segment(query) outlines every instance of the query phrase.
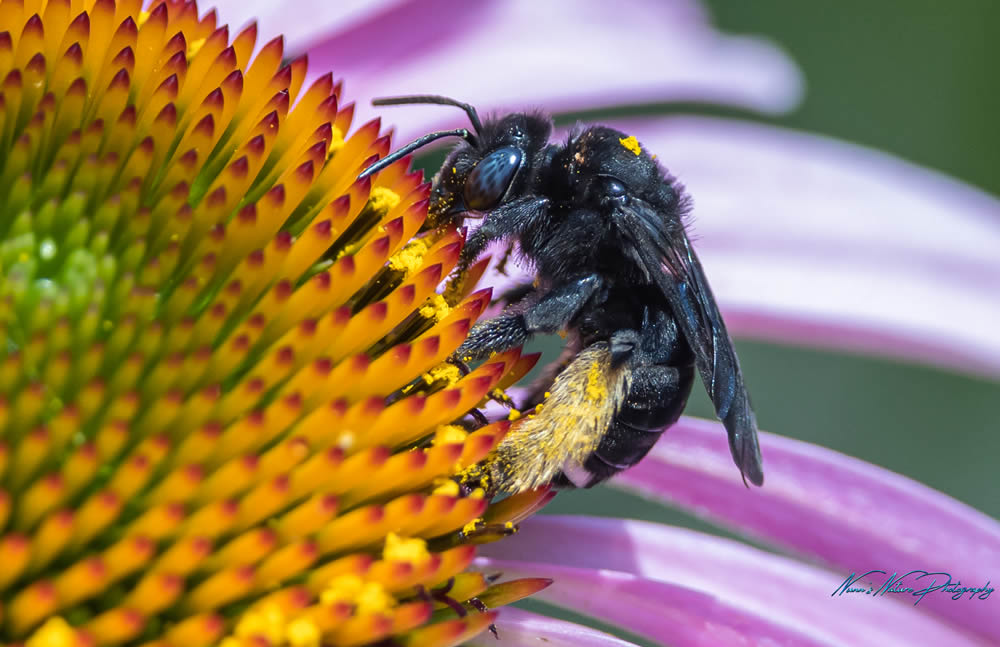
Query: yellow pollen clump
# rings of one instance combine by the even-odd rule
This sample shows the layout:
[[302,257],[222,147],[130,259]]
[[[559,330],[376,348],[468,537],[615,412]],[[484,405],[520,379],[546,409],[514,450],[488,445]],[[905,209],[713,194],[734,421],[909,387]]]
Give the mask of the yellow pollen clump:
[[193,40],[188,46],[187,51],[187,55],[189,59],[195,57],[197,53],[201,50],[207,39],[201,38],[202,39]]
[[551,395],[552,394],[548,391],[546,391],[545,393],[544,391],[543,397],[546,399],[550,397]]
[[447,425],[439,428],[434,436],[433,443],[435,445],[449,444],[464,443],[468,435],[467,431],[456,425]]
[[291,647],[317,647],[320,645],[321,633],[319,628],[316,623],[305,618],[299,618],[290,623],[287,629],[286,635],[287,641]]
[[462,533],[467,535],[472,533],[476,531],[483,525],[484,521],[482,518],[477,518],[470,522],[465,525],[462,529]]
[[25,647],[69,647],[77,642],[75,633],[68,623],[60,617],[54,617],[50,619],[26,641]]
[[332,129],[331,139],[327,144],[327,158],[328,160],[343,148],[345,142],[344,141],[343,132],[337,126],[333,126]]
[[389,263],[389,267],[394,270],[400,271],[404,271],[408,273],[420,268],[424,257],[428,249],[428,242],[421,238],[413,241],[390,258]]
[[353,574],[344,574],[333,579],[321,595],[321,602],[326,605],[345,603],[354,605],[359,614],[369,614],[387,611],[395,607],[396,601],[379,582],[365,582],[360,576]]
[[507,419],[510,421],[515,421],[521,418],[522,415],[520,411],[516,409],[511,409],[508,415]]
[[431,558],[425,540],[418,538],[403,538],[391,532],[387,535],[383,551],[383,558],[388,561],[405,562],[421,565]]
[[437,382],[443,381],[449,384],[455,384],[462,376],[461,370],[456,365],[445,363],[429,371],[424,377],[425,383],[430,384]]
[[244,613],[237,624],[235,630],[237,636],[247,638],[255,636],[264,636],[271,644],[280,644],[285,636],[286,628],[286,617],[280,606],[273,603],[269,603],[257,608],[253,608]]
[[586,389],[587,398],[591,400],[597,400],[607,396],[607,389],[602,378],[602,369],[601,365],[595,362],[591,367],[588,373],[588,383]]
[[419,309],[419,314],[426,319],[431,320],[440,321],[451,312],[451,308],[448,303],[445,297],[439,294],[435,294],[428,299],[428,303]]
[[638,141],[635,136],[631,136],[619,139],[619,141],[623,147],[631,152],[637,156],[641,154],[641,148]]
[[385,214],[394,207],[398,205],[401,200],[400,196],[394,191],[386,187],[379,186],[372,189],[369,201],[369,205],[371,209],[380,214]]
[[460,493],[460,489],[458,483],[451,479],[442,479],[440,484],[435,487],[432,491],[432,494],[453,497],[457,497]]

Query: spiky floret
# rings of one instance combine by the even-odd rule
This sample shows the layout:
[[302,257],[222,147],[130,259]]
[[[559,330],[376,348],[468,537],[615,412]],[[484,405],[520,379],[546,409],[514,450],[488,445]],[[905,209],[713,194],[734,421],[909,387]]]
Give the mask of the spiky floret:
[[402,162],[358,182],[358,171],[390,147],[377,119],[351,131],[353,111],[329,73],[305,88],[306,59],[282,64],[282,39],[264,44],[254,58],[255,25],[234,36],[190,1],[155,2],[144,12],[140,0],[1,0],[0,7],[0,324],[6,344],[0,358],[0,638],[33,646],[145,643],[168,646],[361,644],[393,636],[402,643],[452,644],[490,624],[493,613],[456,616],[420,594],[462,577],[450,598],[501,602],[513,596],[468,583],[464,571],[474,553],[457,532],[475,519],[493,518],[484,499],[442,487],[442,480],[485,457],[506,430],[499,423],[465,434],[437,430],[462,415],[525,364],[516,352],[503,355],[436,391],[386,398],[448,358],[487,304],[489,292],[463,293],[445,304],[438,287],[456,263],[464,238],[452,228],[414,238],[426,218],[428,186]]

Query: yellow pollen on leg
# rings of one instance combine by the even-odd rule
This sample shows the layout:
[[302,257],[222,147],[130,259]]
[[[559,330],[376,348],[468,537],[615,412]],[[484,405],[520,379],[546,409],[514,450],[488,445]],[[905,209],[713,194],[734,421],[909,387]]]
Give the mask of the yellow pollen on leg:
[[418,565],[424,563],[431,558],[425,540],[418,538],[403,538],[392,532],[387,535],[383,552],[383,558],[388,561],[405,562]]
[[586,389],[587,398],[591,400],[597,400],[607,396],[607,389],[601,374],[603,369],[599,364],[595,362],[588,372],[588,381]]
[[343,147],[345,143],[342,131],[338,127],[334,126],[332,128],[331,140],[327,144],[327,160],[332,159]]

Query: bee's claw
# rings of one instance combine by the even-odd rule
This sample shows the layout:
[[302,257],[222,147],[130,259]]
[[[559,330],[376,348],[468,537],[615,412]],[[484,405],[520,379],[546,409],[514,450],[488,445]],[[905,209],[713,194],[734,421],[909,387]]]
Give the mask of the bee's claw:
[[488,397],[492,400],[510,409],[516,408],[516,404],[510,396],[506,392],[499,388],[494,388],[489,392]]
[[488,418],[478,409],[473,409],[468,412],[473,418],[478,425],[477,429],[487,426],[489,422]]

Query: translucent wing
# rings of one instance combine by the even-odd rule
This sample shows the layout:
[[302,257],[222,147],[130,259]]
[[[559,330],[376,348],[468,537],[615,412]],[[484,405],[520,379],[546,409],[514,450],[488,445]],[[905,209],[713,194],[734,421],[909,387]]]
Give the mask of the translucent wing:
[[744,478],[758,486],[763,483],[762,463],[757,437],[757,425],[736,354],[704,272],[686,234],[679,225],[672,231],[663,215],[641,201],[633,200],[630,204],[619,208],[624,234],[631,238],[635,247],[628,252],[645,272],[651,283],[658,286],[666,297],[682,331],[695,356],[696,365],[719,418],[726,428],[732,455]]

